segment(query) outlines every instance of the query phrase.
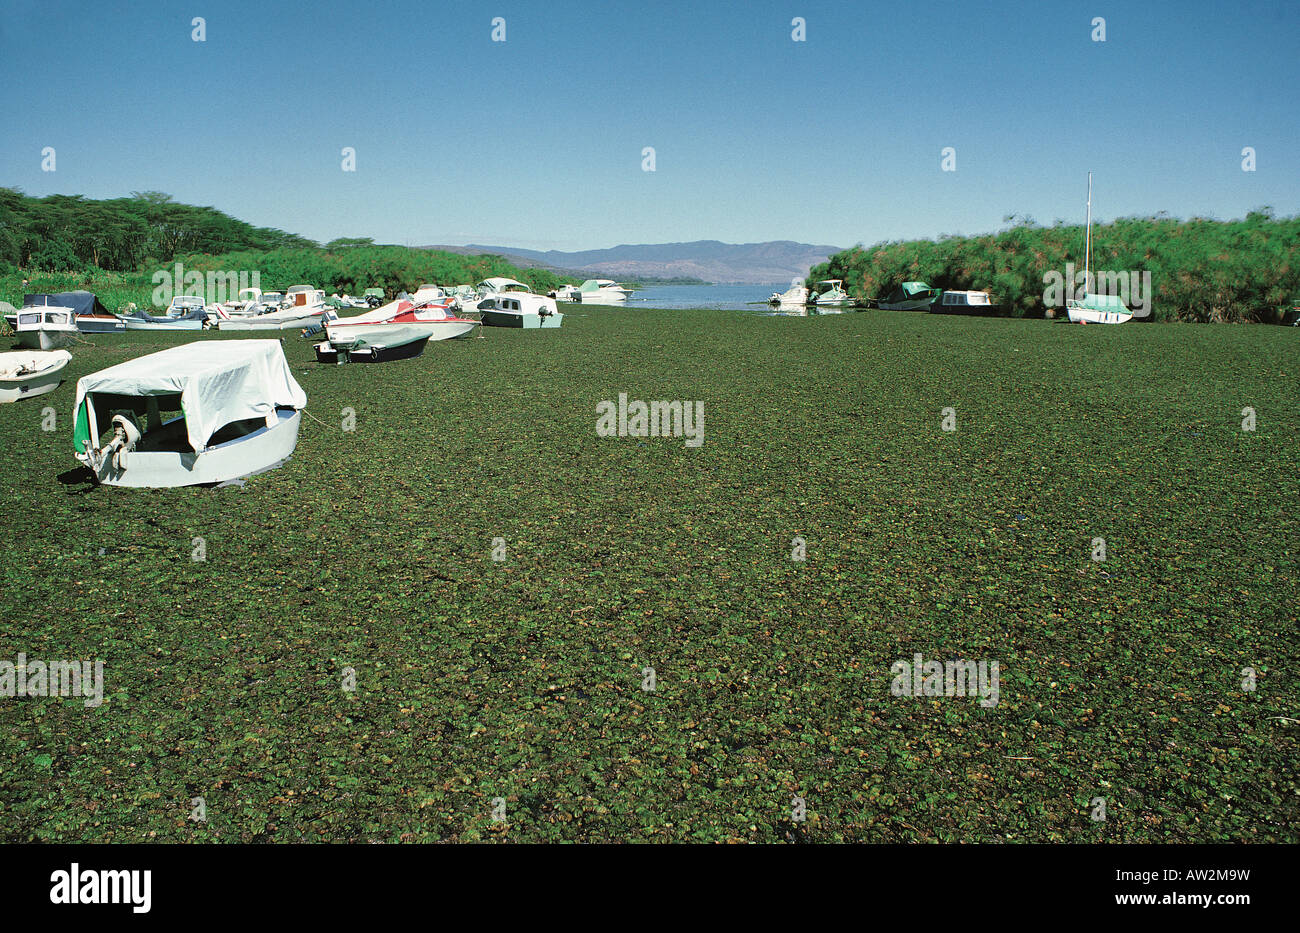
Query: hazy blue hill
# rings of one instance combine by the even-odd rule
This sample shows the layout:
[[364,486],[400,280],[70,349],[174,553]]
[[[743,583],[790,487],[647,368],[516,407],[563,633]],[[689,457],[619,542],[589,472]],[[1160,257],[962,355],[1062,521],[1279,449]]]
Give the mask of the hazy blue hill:
[[713,239],[692,242],[657,244],[626,244],[604,249],[568,252],[555,250],[541,251],[513,247],[476,244],[458,247],[438,246],[428,248],[465,253],[489,253],[505,256],[518,264],[543,265],[562,270],[571,270],[614,277],[631,276],[664,278],[685,277],[723,284],[768,284],[805,276],[810,268],[839,251],[837,247],[782,241],[730,245]]

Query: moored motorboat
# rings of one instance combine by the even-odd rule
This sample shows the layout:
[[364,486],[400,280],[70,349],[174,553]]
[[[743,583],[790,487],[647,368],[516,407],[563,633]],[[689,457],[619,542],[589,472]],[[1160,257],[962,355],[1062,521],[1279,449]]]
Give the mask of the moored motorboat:
[[278,340],[241,340],[237,341],[196,341],[122,363],[79,379],[74,410],[74,455],[90,469],[96,483],[137,487],[169,487],[226,482],[259,473],[282,464],[295,450],[302,410],[308,400],[289,369]]
[[568,300],[586,304],[619,304],[625,302],[632,294],[631,290],[611,280],[605,279],[585,280],[570,293],[572,297]]
[[0,403],[10,403],[20,399],[39,396],[55,390],[63,382],[62,373],[72,356],[67,350],[59,349],[50,351],[29,350],[6,352],[0,352]]
[[827,285],[831,287],[826,290],[815,294],[814,303],[820,312],[832,311],[852,307],[853,300],[843,288],[843,281],[838,280],[823,280],[817,283],[818,286]]
[[53,305],[41,305],[19,309],[15,329],[19,347],[49,351],[72,344],[78,339],[79,333],[75,320],[75,312],[72,308]]
[[767,303],[773,307],[790,309],[801,308],[808,303],[809,295],[809,289],[801,283],[796,281],[785,292],[772,294]]

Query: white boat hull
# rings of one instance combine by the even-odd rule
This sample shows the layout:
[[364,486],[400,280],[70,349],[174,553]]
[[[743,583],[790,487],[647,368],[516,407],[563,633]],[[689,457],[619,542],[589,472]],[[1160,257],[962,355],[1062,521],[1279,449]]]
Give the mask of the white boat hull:
[[199,320],[157,321],[149,321],[127,318],[123,320],[127,331],[193,331],[202,330],[203,322]]
[[320,323],[325,309],[318,309],[308,313],[282,314],[278,312],[241,318],[234,318],[218,321],[217,326],[218,330],[227,331],[266,330],[287,330],[298,329]]
[[35,397],[51,392],[63,382],[63,372],[72,356],[65,349],[46,352],[36,351],[0,353],[0,403],[9,403],[25,398]]
[[578,292],[574,298],[570,299],[579,303],[592,304],[617,304],[625,302],[629,296],[627,292],[604,289],[585,293]]
[[46,326],[26,328],[20,327],[17,332],[17,342],[20,347],[45,351],[49,351],[68,346],[74,343],[79,332],[74,325],[69,328],[60,327],[56,328]]
[[168,488],[219,483],[243,478],[277,467],[289,458],[296,447],[301,419],[301,410],[277,412],[277,424],[199,452],[153,451],[122,451],[105,459],[97,468],[84,453],[76,456],[94,472],[96,483],[137,488]]
[[544,316],[537,312],[515,311],[507,311],[495,309],[486,309],[481,312],[482,321],[485,326],[499,326],[529,329],[546,328],[556,328],[561,327],[564,315],[557,311]]
[[349,323],[347,319],[326,322],[324,326],[329,342],[336,347],[349,348],[379,347],[384,348],[401,346],[419,339],[442,340],[463,337],[472,331],[478,322],[457,319],[402,322],[363,322]]
[[1078,307],[1067,307],[1068,320],[1072,323],[1110,324],[1120,324],[1130,321],[1134,315],[1130,312],[1125,313]]

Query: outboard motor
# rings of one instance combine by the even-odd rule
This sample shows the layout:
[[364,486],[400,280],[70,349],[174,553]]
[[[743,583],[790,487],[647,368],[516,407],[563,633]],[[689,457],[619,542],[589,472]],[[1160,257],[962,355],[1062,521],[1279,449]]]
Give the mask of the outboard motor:
[[114,468],[121,469],[120,455],[134,448],[141,436],[141,432],[131,419],[121,414],[113,416],[111,423],[114,430],[114,437],[104,448],[92,452],[92,459],[96,474],[101,469],[103,464],[111,457]]

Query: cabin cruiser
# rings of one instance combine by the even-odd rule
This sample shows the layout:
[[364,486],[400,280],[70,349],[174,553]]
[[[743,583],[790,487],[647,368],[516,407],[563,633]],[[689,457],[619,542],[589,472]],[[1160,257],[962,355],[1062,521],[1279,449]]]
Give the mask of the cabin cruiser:
[[78,339],[79,333],[76,323],[74,308],[55,305],[37,305],[18,310],[15,330],[19,347],[47,351],[70,345]]
[[996,308],[991,302],[990,294],[986,291],[944,291],[930,306],[929,311],[936,313],[992,314]]
[[[28,294],[24,296],[24,308],[47,306],[67,307],[73,310],[77,328],[80,333],[86,334],[122,332],[125,328],[120,320],[106,309],[94,294],[88,291],[81,290],[62,293],[38,294]],[[16,332],[18,311],[14,310],[5,315],[5,320]]]
[[324,291],[309,285],[296,285],[289,288],[285,294],[283,303],[293,307],[323,307],[326,297]]
[[477,305],[483,324],[489,326],[518,327],[530,329],[561,326],[563,318],[552,297],[533,294],[526,285],[511,279],[493,278],[479,284],[479,293],[483,296]]

